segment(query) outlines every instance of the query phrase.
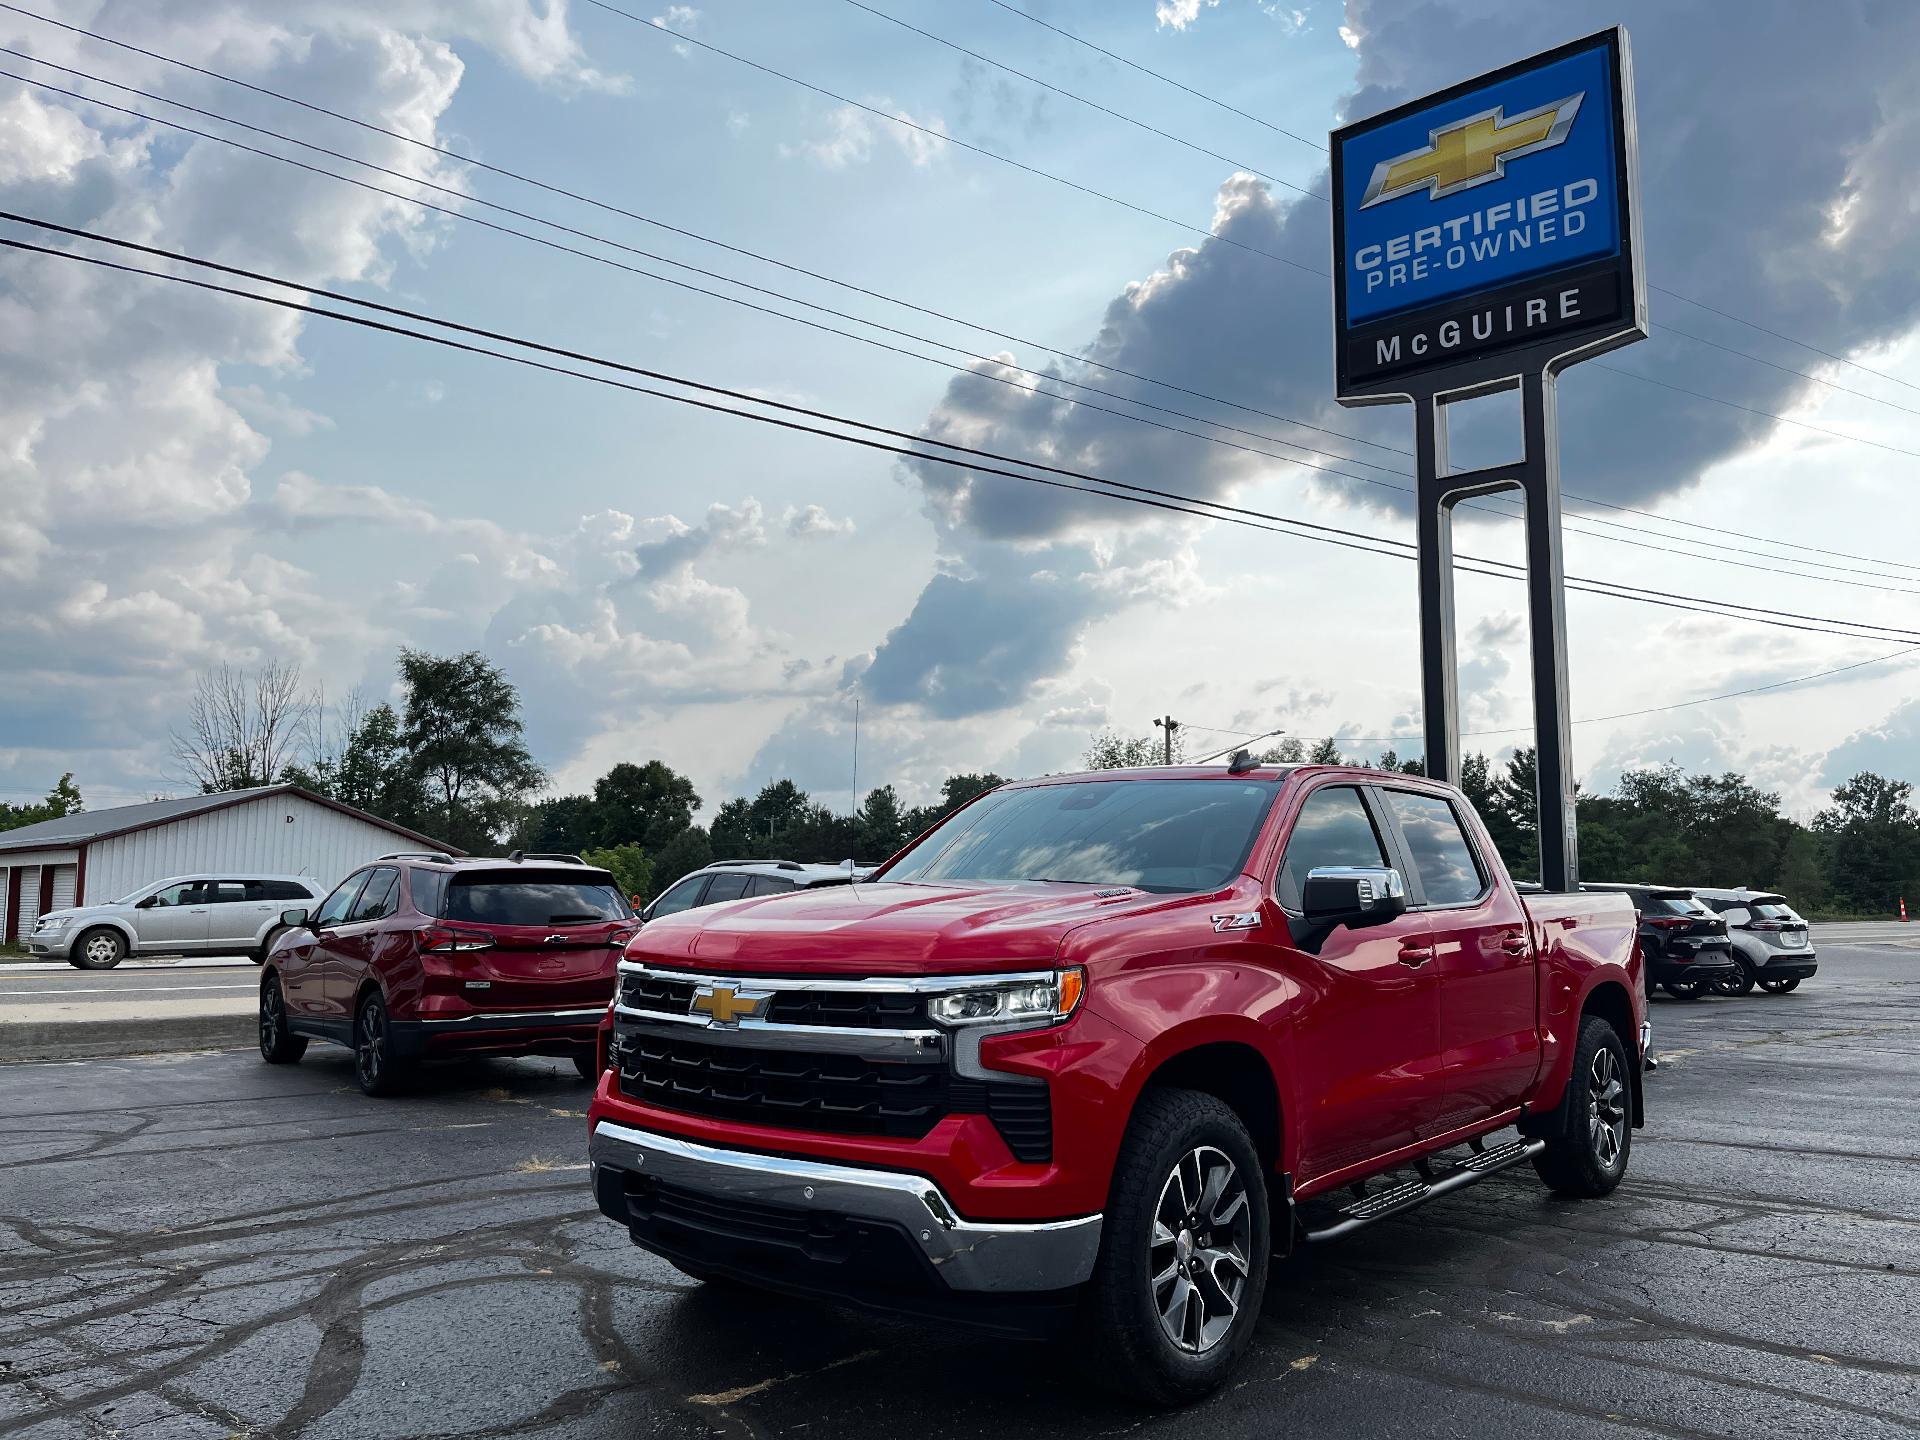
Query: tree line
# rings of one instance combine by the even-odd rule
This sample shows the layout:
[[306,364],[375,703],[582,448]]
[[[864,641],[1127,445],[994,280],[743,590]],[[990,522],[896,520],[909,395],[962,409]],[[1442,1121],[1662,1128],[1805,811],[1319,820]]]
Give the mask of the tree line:
[[[629,893],[649,899],[681,876],[718,858],[875,863],[1004,777],[987,772],[951,774],[930,804],[907,806],[892,783],[870,789],[852,814],[837,812],[785,777],[720,803],[704,826],[695,819],[706,808],[692,781],[658,759],[615,764],[585,792],[536,798],[549,782],[526,745],[518,692],[502,669],[476,651],[446,657],[404,647],[397,656],[396,700],[368,705],[356,693],[331,710],[293,667],[276,661],[251,674],[223,666],[202,674],[187,705],[187,725],[170,736],[181,778],[208,793],[288,781],[477,854],[509,848],[578,854],[612,871]],[[1920,820],[1911,783],[1865,771],[1848,778],[1807,826],[1781,812],[1780,797],[1737,773],[1690,773],[1669,764],[1627,771],[1608,793],[1578,792],[1576,803],[1582,874],[1589,879],[1778,890],[1804,911],[1827,914],[1891,914],[1902,897],[1920,907]],[[1534,752],[1528,747],[1498,761],[1482,753],[1464,757],[1461,782],[1512,873],[1525,879],[1539,874]],[[1389,750],[1371,760],[1344,757],[1337,738],[1286,737],[1259,755],[1266,762],[1350,763],[1418,775],[1423,765]],[[1090,769],[1153,765],[1165,758],[1165,736],[1094,735],[1082,761]],[[0,806],[0,830],[78,810],[81,794],[68,774],[41,803]],[[1172,756],[1185,759],[1183,737],[1175,733]]]

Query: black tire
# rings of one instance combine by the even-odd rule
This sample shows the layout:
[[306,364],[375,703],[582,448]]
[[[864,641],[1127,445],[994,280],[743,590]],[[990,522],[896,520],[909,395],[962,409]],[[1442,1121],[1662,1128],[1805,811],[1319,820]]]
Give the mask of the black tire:
[[284,1000],[279,977],[269,972],[263,979],[260,989],[259,1022],[259,1047],[263,1060],[269,1064],[294,1064],[302,1058],[309,1044],[306,1037],[293,1035],[287,1027]]
[[1580,1026],[1573,1070],[1563,1111],[1568,1123],[1563,1134],[1547,1137],[1547,1148],[1532,1161],[1541,1179],[1560,1195],[1594,1199],[1615,1190],[1627,1171],[1632,1141],[1632,1084],[1628,1050],[1613,1027],[1599,1016],[1586,1015]]
[[255,965],[264,965],[278,939],[284,934],[287,926],[276,926],[267,933],[260,945],[250,954]]
[[69,957],[71,964],[83,970],[104,970],[114,968],[126,957],[128,950],[125,939],[116,929],[102,926],[84,931],[73,943]]
[[1668,983],[1663,982],[1662,987],[1667,993],[1677,999],[1692,1001],[1702,998],[1706,992],[1707,982],[1699,981],[1686,981],[1688,982]]
[[1772,994],[1784,994],[1789,993],[1798,988],[1803,977],[1795,976],[1771,980],[1763,978],[1758,982],[1762,989]]
[[377,991],[370,991],[357,1008],[354,1022],[353,1045],[356,1080],[363,1092],[372,1097],[384,1098],[403,1092],[411,1072],[410,1065],[397,1059],[391,1052],[391,1024],[384,1001]]
[[1735,960],[1735,970],[1729,975],[1717,977],[1713,983],[1714,993],[1725,996],[1743,996],[1752,993],[1756,985],[1756,978],[1751,967],[1744,960]]
[[[1224,1382],[1253,1338],[1265,1292],[1270,1258],[1270,1221],[1264,1167],[1242,1121],[1226,1103],[1205,1093],[1167,1088],[1143,1095],[1129,1123],[1113,1177],[1096,1267],[1082,1304],[1083,1339],[1076,1347],[1094,1378],[1151,1404],[1169,1406],[1196,1400]],[[1194,1343],[1174,1339],[1174,1326]]]
[[674,1267],[690,1278],[722,1291],[746,1292],[756,1289],[748,1282],[689,1263],[675,1261]]
[[573,1064],[581,1079],[590,1082],[596,1082],[599,1072],[596,1055],[589,1053],[575,1053],[572,1057]]

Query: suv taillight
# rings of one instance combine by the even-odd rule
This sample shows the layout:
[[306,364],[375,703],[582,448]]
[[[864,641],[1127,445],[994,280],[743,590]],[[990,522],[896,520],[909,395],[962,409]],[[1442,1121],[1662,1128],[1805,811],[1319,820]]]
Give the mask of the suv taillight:
[[1652,928],[1664,930],[1682,930],[1691,928],[1695,921],[1694,917],[1676,916],[1643,916],[1643,923]]
[[1782,931],[1787,928],[1782,922],[1774,921],[1752,921],[1747,928],[1754,931],[1777,932]]
[[616,929],[608,935],[606,943],[616,948],[623,948],[633,937],[637,935],[642,927],[640,922],[636,921]]
[[419,933],[419,945],[422,952],[440,954],[477,951],[492,948],[494,944],[492,937],[482,932],[469,931],[446,926],[428,926]]

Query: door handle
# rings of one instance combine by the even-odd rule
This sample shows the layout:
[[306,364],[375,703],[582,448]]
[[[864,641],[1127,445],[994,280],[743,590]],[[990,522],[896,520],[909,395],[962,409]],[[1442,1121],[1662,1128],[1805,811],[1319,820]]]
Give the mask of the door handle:
[[1402,945],[1397,958],[1400,965],[1416,969],[1428,963],[1433,957],[1433,951],[1431,947],[1409,942]]
[[1526,954],[1529,948],[1527,939],[1523,934],[1516,932],[1509,932],[1501,937],[1500,944],[1501,949],[1509,954],[1518,956]]

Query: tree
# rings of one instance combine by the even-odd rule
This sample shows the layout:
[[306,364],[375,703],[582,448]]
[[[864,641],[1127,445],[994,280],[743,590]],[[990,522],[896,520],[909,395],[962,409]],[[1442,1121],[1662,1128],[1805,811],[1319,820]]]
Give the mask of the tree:
[[512,826],[525,793],[545,783],[545,776],[525,746],[518,694],[501,669],[475,650],[447,658],[403,647],[398,664],[408,694],[400,734],[411,771],[425,785],[425,829],[468,851],[490,849]]
[[748,814],[752,833],[756,840],[764,839],[769,845],[778,846],[780,835],[805,820],[812,806],[811,797],[790,779],[783,778],[766,784],[750,804]]
[[47,820],[80,813],[85,809],[80,790],[74,785],[72,773],[66,772],[41,802],[17,805],[0,802],[0,832]]
[[1854,910],[1890,913],[1909,886],[1920,880],[1920,817],[1911,802],[1912,784],[1861,771],[1833,790],[1833,804],[1816,815],[1812,828],[1827,845],[1829,882],[1835,898]]
[[1344,763],[1339,747],[1332,737],[1322,737],[1308,753],[1307,759],[1310,763],[1317,764],[1336,765]]
[[580,851],[583,862],[609,871],[623,894],[629,897],[640,896],[642,903],[653,894],[653,864],[639,845],[628,844],[615,847]]
[[[1165,740],[1158,736],[1123,736],[1110,729],[1103,729],[1092,740],[1083,757],[1083,767],[1088,770],[1152,767],[1162,764],[1165,758]],[[1176,731],[1173,744],[1173,758],[1176,762],[1184,758],[1184,741]]]
[[1540,874],[1537,817],[1536,762],[1533,748],[1517,749],[1499,774],[1489,772],[1488,791],[1481,815],[1509,871],[1518,878],[1531,879]]
[[592,797],[583,793],[546,798],[534,804],[527,813],[520,834],[524,850],[557,853],[584,853],[599,838],[595,823],[596,809]]
[[733,798],[720,806],[709,829],[713,853],[720,858],[734,859],[761,858],[763,837],[755,837],[751,804],[746,798]]
[[1259,758],[1261,764],[1285,764],[1300,763],[1305,759],[1306,753],[1304,742],[1298,737],[1287,736],[1261,754]]
[[188,700],[186,728],[169,730],[170,749],[181,780],[208,794],[273,784],[294,760],[309,730],[317,700],[302,688],[299,665],[273,660],[251,673],[223,663],[201,673]]
[[652,889],[647,893],[649,899],[663,891],[680,878],[711,863],[714,856],[707,832],[699,826],[690,826],[672,839],[652,858]]
[[635,842],[654,852],[691,824],[693,815],[702,803],[690,780],[656,759],[640,765],[622,761],[594,783],[591,824],[594,843],[609,846]]
[[905,838],[917,837],[950,814],[985,793],[1007,783],[1006,778],[991,772],[952,774],[942,785],[940,800],[928,805],[910,808],[901,819]]
[[879,860],[891,855],[904,843],[906,819],[894,787],[888,783],[869,792],[858,814],[858,853],[854,858]]

